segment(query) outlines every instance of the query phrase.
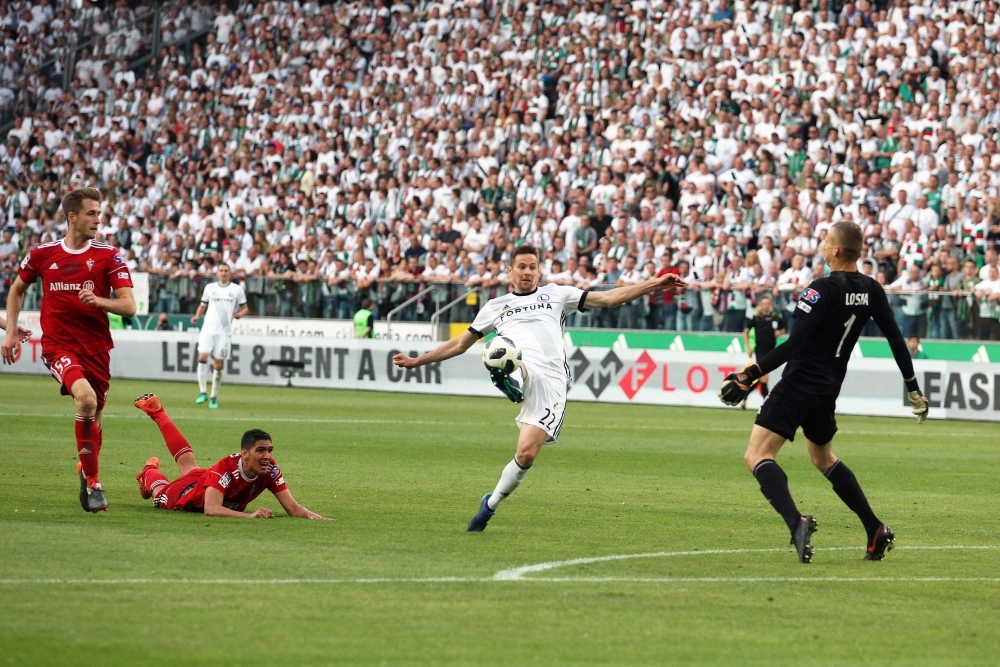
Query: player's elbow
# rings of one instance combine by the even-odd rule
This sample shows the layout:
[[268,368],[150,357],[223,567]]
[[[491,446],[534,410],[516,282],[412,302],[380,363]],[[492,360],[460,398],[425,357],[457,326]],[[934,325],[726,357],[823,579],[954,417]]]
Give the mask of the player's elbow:
[[137,312],[137,305],[133,299],[130,299],[127,303],[123,304],[123,308],[121,313],[121,316],[130,318],[135,316]]

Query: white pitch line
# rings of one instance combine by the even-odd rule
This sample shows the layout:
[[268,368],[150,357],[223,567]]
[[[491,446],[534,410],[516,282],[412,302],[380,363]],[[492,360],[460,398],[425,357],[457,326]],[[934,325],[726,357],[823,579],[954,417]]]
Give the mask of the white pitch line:
[[[767,549],[731,549],[697,550],[614,555],[595,557],[589,557],[540,563],[499,571],[492,577],[496,580],[510,581],[517,580],[524,580],[527,574],[552,570],[557,568],[596,563],[640,559],[711,555],[786,552],[788,548],[769,548]],[[908,550],[918,549],[929,550],[982,550],[998,548],[991,545],[974,546],[956,545],[942,545],[940,546],[903,546],[898,548]],[[858,547],[826,547],[815,551],[829,551],[862,550]]]
[[[464,426],[491,426],[506,425],[508,421],[498,422],[430,420],[359,419],[353,418],[279,418],[248,416],[244,417],[213,417],[194,415],[171,415],[174,421],[245,422],[252,419],[269,422],[336,424],[377,424]],[[566,424],[563,428],[592,430],[597,429],[626,430],[680,431],[732,433],[747,434],[747,427],[735,427],[686,426],[665,423],[661,425],[629,424]],[[0,417],[52,418],[57,419],[69,418],[69,414],[13,412],[0,412]],[[841,429],[837,432],[842,435],[874,435],[894,437],[909,437],[909,433],[890,434],[880,431],[860,431]],[[933,437],[948,437],[961,438],[980,437],[982,433],[956,432],[933,433]],[[145,419],[143,414],[124,414],[104,413],[104,419]]]
[[832,577],[662,577],[542,577],[511,580],[506,581],[554,583],[756,583],[839,582],[847,583],[856,582],[921,582],[925,583],[944,582],[1000,582],[1000,577]]
[[183,578],[133,578],[111,579],[52,578],[48,579],[0,579],[0,585],[76,585],[137,585],[160,584],[227,585],[250,585],[254,584],[271,585],[296,584],[370,584],[393,583],[448,583],[491,582],[492,578],[440,577],[429,577],[427,578],[297,578],[269,579],[205,579]]
[[839,583],[869,582],[906,583],[956,583],[967,582],[1000,583],[1000,577],[539,577],[512,579],[497,579],[493,577],[430,577],[426,578],[350,578],[330,579],[317,578],[287,579],[194,579],[188,578],[80,579],[0,579],[0,586],[37,585],[236,585],[353,585],[402,584],[444,584],[467,583],[488,584],[511,583],[806,583],[810,582]]
[[[263,420],[269,422],[336,423],[367,424],[438,425],[450,426],[455,425],[496,425],[496,422],[469,422],[412,420],[337,418],[279,418],[247,416],[241,417],[206,417],[194,415],[171,415],[171,419],[177,421],[206,421],[229,422],[245,422],[252,419]],[[10,413],[0,412],[0,417],[55,418],[59,419],[68,418],[69,415],[46,413]],[[106,413],[102,415],[106,419],[147,419],[144,414],[110,414]]]
[[[857,582],[916,583],[981,582],[985,583],[1000,582],[1000,577],[836,577],[634,577],[626,576],[594,577],[524,577],[526,573],[545,571],[566,566],[641,558],[671,557],[682,556],[787,552],[787,548],[760,549],[700,550],[617,555],[549,562],[501,571],[490,577],[333,578],[224,579],[168,578],[125,578],[103,579],[66,578],[0,579],[0,586],[35,585],[147,585],[151,584],[212,585],[326,585],[494,583],[511,582],[546,583],[802,583],[814,582],[847,583]],[[992,545],[941,545],[937,546],[905,546],[897,548],[905,550],[992,550],[1000,547]],[[816,551],[836,551],[861,550],[857,547],[827,547]]]

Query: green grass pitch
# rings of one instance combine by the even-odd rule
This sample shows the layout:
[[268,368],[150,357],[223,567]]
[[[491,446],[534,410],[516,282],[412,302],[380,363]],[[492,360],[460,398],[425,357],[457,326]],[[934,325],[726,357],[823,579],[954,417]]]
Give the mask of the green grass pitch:
[[[4,460],[0,477],[0,665],[584,665],[996,665],[1000,638],[1000,543],[996,476],[1000,465],[996,425],[842,417],[836,450],[857,474],[878,514],[896,530],[898,547],[881,563],[862,562],[863,530],[808,461],[802,442],[787,444],[781,458],[800,508],[819,517],[814,564],[801,566],[787,543],[787,532],[743,466],[742,455],[753,419],[753,412],[571,403],[559,445],[545,449],[531,473],[482,534],[466,534],[466,523],[513,453],[516,408],[506,400],[223,386],[217,412],[194,404],[196,385],[115,381],[106,411],[102,477],[112,510],[93,517],[79,508],[71,403],[48,377],[0,377],[0,439]],[[235,520],[159,511],[139,498],[133,477],[149,455],[158,455],[171,477],[176,471],[154,424],[130,404],[134,395],[156,391],[206,467],[234,450],[244,429],[261,426],[275,436],[275,455],[298,501],[336,522],[290,520],[268,493],[256,502],[278,512],[275,520]],[[660,556],[581,563],[510,573],[511,568],[583,558],[652,553]]]

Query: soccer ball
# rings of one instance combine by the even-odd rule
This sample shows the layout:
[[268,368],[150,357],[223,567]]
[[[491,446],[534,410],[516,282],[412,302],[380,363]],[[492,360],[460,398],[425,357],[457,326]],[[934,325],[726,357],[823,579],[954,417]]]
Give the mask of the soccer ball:
[[482,357],[485,366],[489,369],[497,369],[509,374],[521,366],[522,360],[521,349],[509,338],[501,336],[496,336],[485,345]]

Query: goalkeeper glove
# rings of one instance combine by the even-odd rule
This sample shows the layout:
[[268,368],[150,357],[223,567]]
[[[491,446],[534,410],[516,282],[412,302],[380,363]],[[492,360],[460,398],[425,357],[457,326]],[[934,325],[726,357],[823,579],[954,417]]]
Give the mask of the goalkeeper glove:
[[762,376],[759,366],[755,364],[750,364],[739,373],[731,373],[725,378],[721,388],[717,394],[723,403],[730,406],[740,405],[747,397]]
[[915,378],[911,381],[906,381],[907,395],[911,405],[912,412],[916,417],[917,423],[920,424],[927,418],[929,409],[928,401],[921,394]]
[[505,373],[501,370],[491,368],[489,372],[492,383],[499,389],[514,403],[521,403],[524,399],[524,395],[520,385],[510,374]]

